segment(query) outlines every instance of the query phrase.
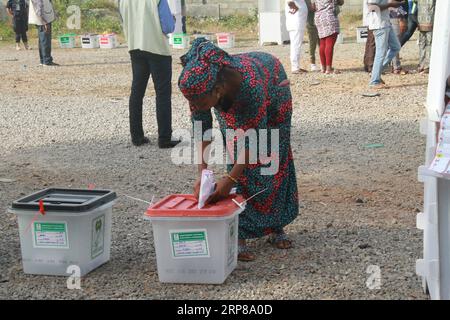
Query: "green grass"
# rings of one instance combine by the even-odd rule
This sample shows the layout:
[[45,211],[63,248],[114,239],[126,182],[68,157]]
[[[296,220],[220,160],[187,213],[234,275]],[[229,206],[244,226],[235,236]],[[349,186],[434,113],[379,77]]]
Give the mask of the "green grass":
[[189,34],[200,33],[234,32],[241,39],[254,39],[257,37],[258,25],[258,19],[257,14],[253,14],[249,15],[235,15],[219,18],[221,19],[213,18],[198,18],[188,17],[186,22],[188,31]]
[[342,14],[339,16],[340,20],[340,22],[344,25],[351,25],[360,24],[362,23],[363,15],[361,14],[352,13],[348,13],[346,14]]
[[12,39],[14,35],[14,33],[11,25],[9,20],[7,21],[0,21],[0,38],[2,38],[4,40]]
[[[70,32],[71,33],[78,33],[78,34],[87,32],[98,33],[108,33],[113,32],[121,34],[122,30],[119,14],[116,7],[111,2],[104,0],[91,0],[87,1],[73,0],[55,0],[54,3],[56,12],[58,13],[58,18],[55,22],[53,28],[56,35]],[[81,30],[69,30],[66,25],[67,20],[70,15],[66,12],[68,5],[78,5],[81,10]]]

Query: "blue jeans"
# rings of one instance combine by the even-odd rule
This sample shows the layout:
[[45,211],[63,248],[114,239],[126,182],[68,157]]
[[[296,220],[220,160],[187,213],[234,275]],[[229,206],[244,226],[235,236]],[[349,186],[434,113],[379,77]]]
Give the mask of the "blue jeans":
[[39,45],[40,63],[43,64],[47,65],[52,63],[53,59],[51,55],[51,45],[52,35],[51,31],[52,29],[50,23],[48,26],[50,31],[46,32],[45,33],[44,26],[37,26],[38,29]]
[[374,30],[373,29],[373,33],[375,38],[376,50],[372,72],[372,76],[370,84],[371,85],[381,84],[381,75],[384,68],[389,65],[393,58],[400,52],[401,46],[398,38],[391,25],[390,27]]

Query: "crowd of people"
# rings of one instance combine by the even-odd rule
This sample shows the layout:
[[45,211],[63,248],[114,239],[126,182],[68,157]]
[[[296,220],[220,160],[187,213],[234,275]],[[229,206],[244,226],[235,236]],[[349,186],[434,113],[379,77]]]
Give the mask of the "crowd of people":
[[[363,14],[364,23],[368,28],[368,36],[364,58],[364,69],[371,74],[370,87],[375,89],[388,88],[381,76],[389,66],[393,74],[405,75],[410,72],[401,66],[400,51],[404,44],[411,38],[415,31],[419,28],[419,64],[416,72],[423,73],[428,73],[430,60],[434,17],[436,0],[363,0],[364,7]],[[290,58],[291,62],[291,72],[295,74],[308,72],[304,69],[300,68],[301,50],[305,30],[308,30],[311,71],[320,71],[326,74],[339,73],[333,66],[334,47],[340,31],[339,17],[340,7],[344,4],[344,0],[286,0],[286,26],[289,33],[291,48]],[[321,67],[317,68],[315,54],[317,45],[319,45]]]
[[365,15],[369,31],[364,61],[366,71],[371,73],[370,87],[375,88],[388,88],[382,78],[382,74],[387,66],[391,66],[391,73],[404,75],[410,72],[402,68],[399,55],[402,47],[412,36],[416,29],[418,28],[420,32],[419,39],[419,64],[417,70],[420,73],[428,73],[431,53],[432,37],[436,0],[410,0],[406,1],[372,0],[365,0]]
[[[340,6],[344,5],[344,0],[287,0],[285,12],[286,18],[286,27],[289,33],[291,48],[290,61],[291,59],[291,72],[294,74],[308,72],[300,67],[301,51],[305,30],[308,30],[310,48],[309,49],[310,53],[311,71],[320,71],[327,74],[340,73],[333,68],[333,59],[334,49],[340,30],[339,18]],[[321,68],[317,68],[315,55],[318,44],[319,46]]]

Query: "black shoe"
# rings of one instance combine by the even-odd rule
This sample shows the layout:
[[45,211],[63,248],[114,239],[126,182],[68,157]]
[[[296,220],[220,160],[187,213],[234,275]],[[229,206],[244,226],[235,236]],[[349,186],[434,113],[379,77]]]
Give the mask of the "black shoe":
[[132,144],[135,146],[142,146],[142,145],[150,143],[150,140],[146,137],[144,135],[144,137],[138,140],[132,140]]
[[52,62],[51,63],[45,64],[42,65],[45,67],[54,67],[61,66],[59,64]]
[[182,141],[178,140],[169,140],[165,141],[159,141],[158,144],[159,148],[163,149],[167,149],[172,148],[179,144]]

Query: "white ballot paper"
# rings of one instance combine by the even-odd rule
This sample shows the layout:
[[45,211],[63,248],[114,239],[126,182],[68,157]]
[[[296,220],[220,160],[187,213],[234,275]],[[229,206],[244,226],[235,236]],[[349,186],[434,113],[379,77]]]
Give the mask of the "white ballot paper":
[[430,166],[430,170],[440,173],[445,174],[450,174],[450,170],[449,166],[450,162],[450,102],[446,108],[445,112],[441,120],[440,128],[437,145],[435,157]]
[[198,208],[200,209],[204,207],[206,201],[209,197],[214,191],[215,187],[215,180],[213,172],[210,170],[205,169],[202,171],[201,182],[200,191],[199,195]]

